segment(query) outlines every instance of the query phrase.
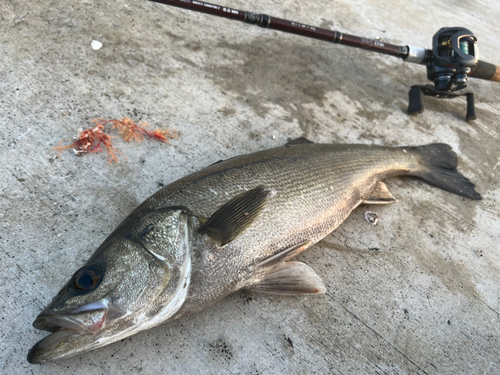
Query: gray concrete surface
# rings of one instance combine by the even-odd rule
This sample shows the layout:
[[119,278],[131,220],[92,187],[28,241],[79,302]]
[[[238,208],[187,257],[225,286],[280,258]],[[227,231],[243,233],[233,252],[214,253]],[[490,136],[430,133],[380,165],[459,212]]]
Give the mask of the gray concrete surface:
[[[500,84],[481,81],[470,82],[477,93],[477,122],[464,122],[465,101],[425,100],[426,112],[414,118],[405,114],[409,85],[426,82],[425,69],[390,58],[141,1],[41,1],[1,0],[0,5],[0,215],[1,219],[0,374],[83,374],[152,373],[185,374],[500,374],[500,249],[500,170],[499,147]],[[279,297],[240,292],[204,312],[159,327],[70,360],[40,365],[28,365],[25,356],[32,345],[46,335],[30,326],[35,317],[113,229],[138,204],[162,186],[218,160],[280,145],[301,135],[317,142],[353,142],[370,144],[411,145],[446,141],[460,156],[460,169],[476,183],[485,200],[472,202],[411,179],[392,179],[387,185],[400,202],[387,207],[359,207],[342,226],[299,259],[318,271],[329,291],[320,297]],[[382,35],[389,42],[430,47],[431,37],[441,26],[466,26],[478,34],[482,59],[500,65],[500,3],[481,1],[422,1],[372,0],[323,2],[317,0],[255,1],[225,0],[223,5],[260,12],[364,36]],[[77,158],[69,152],[57,160],[50,146],[90,125],[89,118],[120,118],[126,116],[181,131],[173,146],[156,143],[128,144],[117,140],[115,145],[129,157],[117,165],[108,165],[104,153]],[[378,226],[368,225],[363,216],[369,208],[381,217]],[[97,52],[90,47],[93,39],[104,44]]]

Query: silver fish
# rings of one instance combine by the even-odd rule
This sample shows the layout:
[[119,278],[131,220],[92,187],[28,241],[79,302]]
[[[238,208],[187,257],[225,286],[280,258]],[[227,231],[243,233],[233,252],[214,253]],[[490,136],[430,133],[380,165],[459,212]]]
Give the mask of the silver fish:
[[176,318],[198,311],[241,289],[292,295],[325,293],[325,288],[319,276],[308,266],[290,259],[326,236],[345,220],[353,209],[362,203],[385,204],[396,201],[381,180],[400,175],[416,176],[440,188],[471,199],[481,199],[471,182],[457,171],[457,156],[447,144],[397,148],[361,145],[314,144],[300,138],[282,147],[237,157],[215,164],[172,183],[149,198],[131,213],[72,277],[33,324],[35,328],[52,332],[32,348],[28,355],[28,362],[37,363],[69,357],[98,348]]

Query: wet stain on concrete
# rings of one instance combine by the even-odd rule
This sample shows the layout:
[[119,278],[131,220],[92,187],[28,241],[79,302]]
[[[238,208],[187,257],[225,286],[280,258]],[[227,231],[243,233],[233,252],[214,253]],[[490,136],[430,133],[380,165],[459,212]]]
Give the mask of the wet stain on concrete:
[[[262,38],[257,41],[247,44],[238,44],[220,41],[211,53],[224,56],[235,55],[241,60],[238,64],[233,59],[228,63],[220,63],[210,56],[211,63],[204,68],[209,78],[225,92],[234,93],[236,98],[250,107],[259,117],[265,117],[273,106],[279,106],[289,114],[283,119],[290,122],[296,120],[304,131],[311,132],[311,127],[315,127],[314,114],[309,105],[314,104],[319,107],[325,107],[328,92],[340,90],[351,98],[353,102],[361,104],[357,115],[368,120],[387,118],[399,104],[395,97],[407,99],[406,87],[396,80],[388,79],[397,75],[393,68],[382,63],[374,61],[362,51],[351,50],[328,45],[324,48],[295,43],[278,38]],[[380,103],[380,109],[373,109],[373,102]],[[331,121],[339,121],[333,117]],[[343,106],[338,103],[334,106]]]
[[449,260],[444,259],[441,255],[431,250],[420,249],[419,251],[414,251],[414,256],[417,261],[420,268],[426,272],[426,274],[437,278],[447,289],[453,293],[459,293],[469,298],[480,298],[480,295],[476,288],[475,284],[472,279],[472,276],[465,266]]
[[[412,249],[397,249],[394,251],[390,251],[391,246],[386,243],[379,251],[370,251],[370,249],[361,249],[330,242],[327,238],[321,241],[317,245],[324,247],[343,253],[352,260],[358,257],[378,258],[391,263],[395,267],[402,272],[408,272],[404,263],[413,268],[413,272],[419,272],[420,268],[425,274],[434,278],[448,290],[454,293],[459,293],[469,298],[480,298],[480,294],[477,290],[474,282],[470,273],[465,266],[450,259],[445,259],[442,254],[431,250],[425,244],[424,237],[421,242],[412,240]],[[409,254],[415,261],[407,264],[408,261],[400,262]],[[425,212],[426,208],[419,207],[419,213]],[[447,233],[441,233],[440,236],[445,235]],[[432,228],[435,229],[435,222]],[[433,215],[432,212],[428,215]]]
[[237,111],[233,108],[229,108],[225,107],[226,108],[219,109],[218,111],[223,114],[223,115],[227,117],[235,114],[236,112]]
[[[465,234],[471,233],[475,227],[474,223],[475,219],[474,202],[465,198],[454,196],[447,194],[441,194],[439,200],[433,201],[420,201],[410,206],[410,212],[409,216],[415,221],[417,227],[428,233],[431,233],[436,230],[436,218],[440,218],[442,224],[439,230],[440,235],[445,236],[448,232],[445,228],[450,227],[458,228],[456,229]],[[443,200],[444,204],[439,201]]]
[[487,192],[483,190],[492,190],[497,189],[500,183],[500,178],[495,169],[500,160],[500,134],[486,131],[480,124],[472,124],[473,131],[468,131],[458,128],[455,130],[460,139],[460,152],[464,154],[474,164],[471,167],[473,173],[479,175],[481,179],[476,182],[480,187],[483,194]]

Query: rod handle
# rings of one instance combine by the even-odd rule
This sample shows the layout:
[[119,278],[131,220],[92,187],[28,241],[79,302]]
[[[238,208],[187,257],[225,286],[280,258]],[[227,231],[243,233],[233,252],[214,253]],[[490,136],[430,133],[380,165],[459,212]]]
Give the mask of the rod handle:
[[469,74],[470,77],[498,82],[500,82],[500,67],[490,63],[483,61],[479,60],[477,68],[473,72]]

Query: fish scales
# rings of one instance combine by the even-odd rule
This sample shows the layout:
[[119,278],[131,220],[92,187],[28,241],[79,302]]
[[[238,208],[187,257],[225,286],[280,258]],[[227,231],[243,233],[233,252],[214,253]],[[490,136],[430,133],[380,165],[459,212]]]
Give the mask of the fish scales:
[[[254,280],[251,276],[255,271],[252,266],[282,249],[310,239],[314,244],[335,229],[363,199],[370,195],[377,181],[418,168],[415,156],[400,149],[351,145],[294,145],[290,147],[264,151],[219,163],[177,181],[159,191],[141,205],[140,210],[146,207],[167,207],[173,205],[184,205],[197,214],[208,217],[230,198],[260,185],[274,193],[268,200],[265,208],[259,217],[247,231],[222,249],[213,248],[201,238],[197,243],[196,250],[198,267],[193,266],[198,272],[193,275],[193,290],[178,315],[199,310],[231,293],[251,284]],[[214,255],[222,252],[231,254],[231,258]],[[207,186],[218,186],[213,194]],[[208,260],[211,253],[214,257],[212,261]]]

